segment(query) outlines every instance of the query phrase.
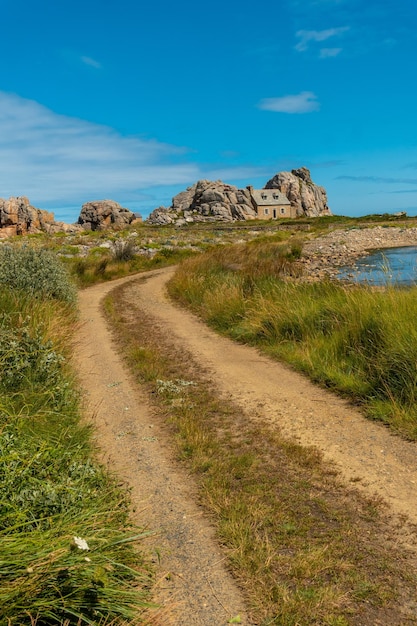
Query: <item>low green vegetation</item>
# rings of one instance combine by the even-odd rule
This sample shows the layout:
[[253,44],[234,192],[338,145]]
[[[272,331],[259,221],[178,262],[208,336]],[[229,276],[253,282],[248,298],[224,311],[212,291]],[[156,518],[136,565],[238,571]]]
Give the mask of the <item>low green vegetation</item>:
[[176,264],[194,254],[192,250],[179,248],[161,249],[150,255],[139,255],[134,253],[134,247],[131,243],[120,240],[112,250],[102,250],[99,254],[94,250],[85,257],[73,257],[65,260],[72,276],[79,287],[87,287],[99,282],[112,280],[136,273]]
[[409,438],[417,439],[417,331],[415,323],[417,308],[417,288],[403,290],[392,287],[380,290],[365,286],[344,286],[335,281],[308,283],[297,280],[297,265],[293,260],[298,254],[298,245],[255,241],[249,244],[215,250],[183,263],[170,285],[171,294],[199,314],[212,326],[238,340],[257,345],[276,358],[285,360],[318,382],[342,393],[361,404],[368,417],[382,421]]
[[75,291],[59,261],[52,253],[8,245],[0,247],[0,472],[0,626],[49,625],[120,624],[137,623],[138,617],[145,614],[152,574],[139,550],[133,547],[146,532],[129,526],[127,496],[117,485],[117,481],[95,460],[90,428],[80,421],[80,400],[68,361],[76,320]]
[[67,273],[63,265],[57,262],[55,254],[48,249],[24,245],[15,245],[5,244],[0,247],[0,286],[22,291],[38,299],[51,298],[66,302],[74,302],[76,290],[69,280]]
[[[305,448],[285,440],[278,432],[252,420],[226,399],[218,397],[218,392],[189,354],[177,348],[161,327],[137,309],[132,313],[129,286],[121,286],[106,299],[106,310],[122,349],[137,380],[148,389],[154,417],[170,428],[179,459],[194,476],[199,489],[199,501],[209,513],[225,555],[225,560],[245,594],[251,622],[263,626],[363,626],[367,625],[400,626],[417,623],[413,607],[416,581],[412,560],[401,548],[396,529],[384,519],[383,509],[378,502],[361,497],[355,489],[342,486],[331,467],[324,464],[317,450]],[[195,259],[187,271],[196,271]],[[223,297],[228,300],[228,291],[223,287]],[[207,276],[200,275],[200,287]]]

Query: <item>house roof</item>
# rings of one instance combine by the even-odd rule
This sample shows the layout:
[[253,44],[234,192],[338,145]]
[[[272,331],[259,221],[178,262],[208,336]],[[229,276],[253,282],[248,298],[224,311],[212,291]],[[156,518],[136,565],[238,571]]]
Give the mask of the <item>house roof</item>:
[[287,205],[287,206],[291,204],[287,197],[283,193],[276,189],[261,189],[259,190],[251,189],[250,192],[253,199],[257,206],[271,206],[276,205],[278,206]]

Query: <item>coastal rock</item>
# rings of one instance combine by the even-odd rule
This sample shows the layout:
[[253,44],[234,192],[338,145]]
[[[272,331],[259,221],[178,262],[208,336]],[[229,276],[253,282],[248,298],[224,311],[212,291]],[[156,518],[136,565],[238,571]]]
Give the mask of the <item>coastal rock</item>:
[[245,189],[239,189],[235,186],[226,184],[221,181],[200,180],[192,186],[175,196],[172,200],[172,204],[170,208],[159,207],[150,214],[147,221],[152,224],[172,224],[181,225],[185,223],[218,221],[227,222],[242,220],[256,219],[256,213],[252,204],[249,191]]
[[100,200],[88,202],[83,204],[81,212],[78,219],[78,223],[86,230],[104,230],[108,228],[120,229],[124,228],[136,220],[140,219],[135,216],[135,214],[128,209],[123,207],[117,202],[110,200]]
[[19,197],[10,197],[8,200],[0,198],[0,237],[4,237],[29,233],[48,232],[54,223],[54,214],[47,211],[33,207],[30,203],[28,197],[23,196]]
[[277,189],[286,195],[295,209],[297,217],[305,216],[310,217],[316,217],[324,215],[332,215],[327,203],[327,194],[324,188],[313,183],[309,170],[305,166],[290,172],[281,172],[276,175],[266,183],[265,189]]

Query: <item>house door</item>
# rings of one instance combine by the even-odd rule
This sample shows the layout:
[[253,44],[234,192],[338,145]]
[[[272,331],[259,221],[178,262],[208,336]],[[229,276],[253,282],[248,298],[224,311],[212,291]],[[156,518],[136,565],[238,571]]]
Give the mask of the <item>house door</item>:
[[276,209],[273,209],[273,218],[276,219],[277,217],[277,213]]

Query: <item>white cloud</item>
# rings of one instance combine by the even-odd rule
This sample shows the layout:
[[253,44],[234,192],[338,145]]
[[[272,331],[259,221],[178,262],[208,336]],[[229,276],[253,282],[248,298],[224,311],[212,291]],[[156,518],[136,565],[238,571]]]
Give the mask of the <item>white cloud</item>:
[[315,30],[300,30],[296,32],[296,36],[299,40],[295,47],[296,51],[303,52],[308,49],[310,42],[320,42],[325,41],[333,37],[337,37],[350,30],[350,26],[344,26],[342,27],[332,28],[319,31]]
[[86,56],[82,56],[81,59],[81,61],[85,64],[90,66],[96,69],[101,69],[102,67],[101,63],[90,57]]
[[299,114],[317,111],[320,109],[320,104],[317,100],[317,96],[312,92],[306,91],[296,95],[287,95],[282,97],[262,99],[258,106],[261,109],[276,112],[292,114]]
[[220,170],[210,165],[203,167],[186,159],[187,149],[136,136],[123,136],[112,128],[71,117],[57,114],[37,102],[0,91],[0,197],[27,195],[33,205],[43,208],[82,203],[94,199],[107,197],[123,202],[123,198],[143,198],[142,191],[154,186],[160,188],[172,185],[190,185],[200,178],[210,177],[210,171],[227,179],[237,179],[258,175],[258,169],[226,167]]
[[320,51],[319,57],[322,58],[330,58],[338,56],[341,52],[343,48],[322,48]]

